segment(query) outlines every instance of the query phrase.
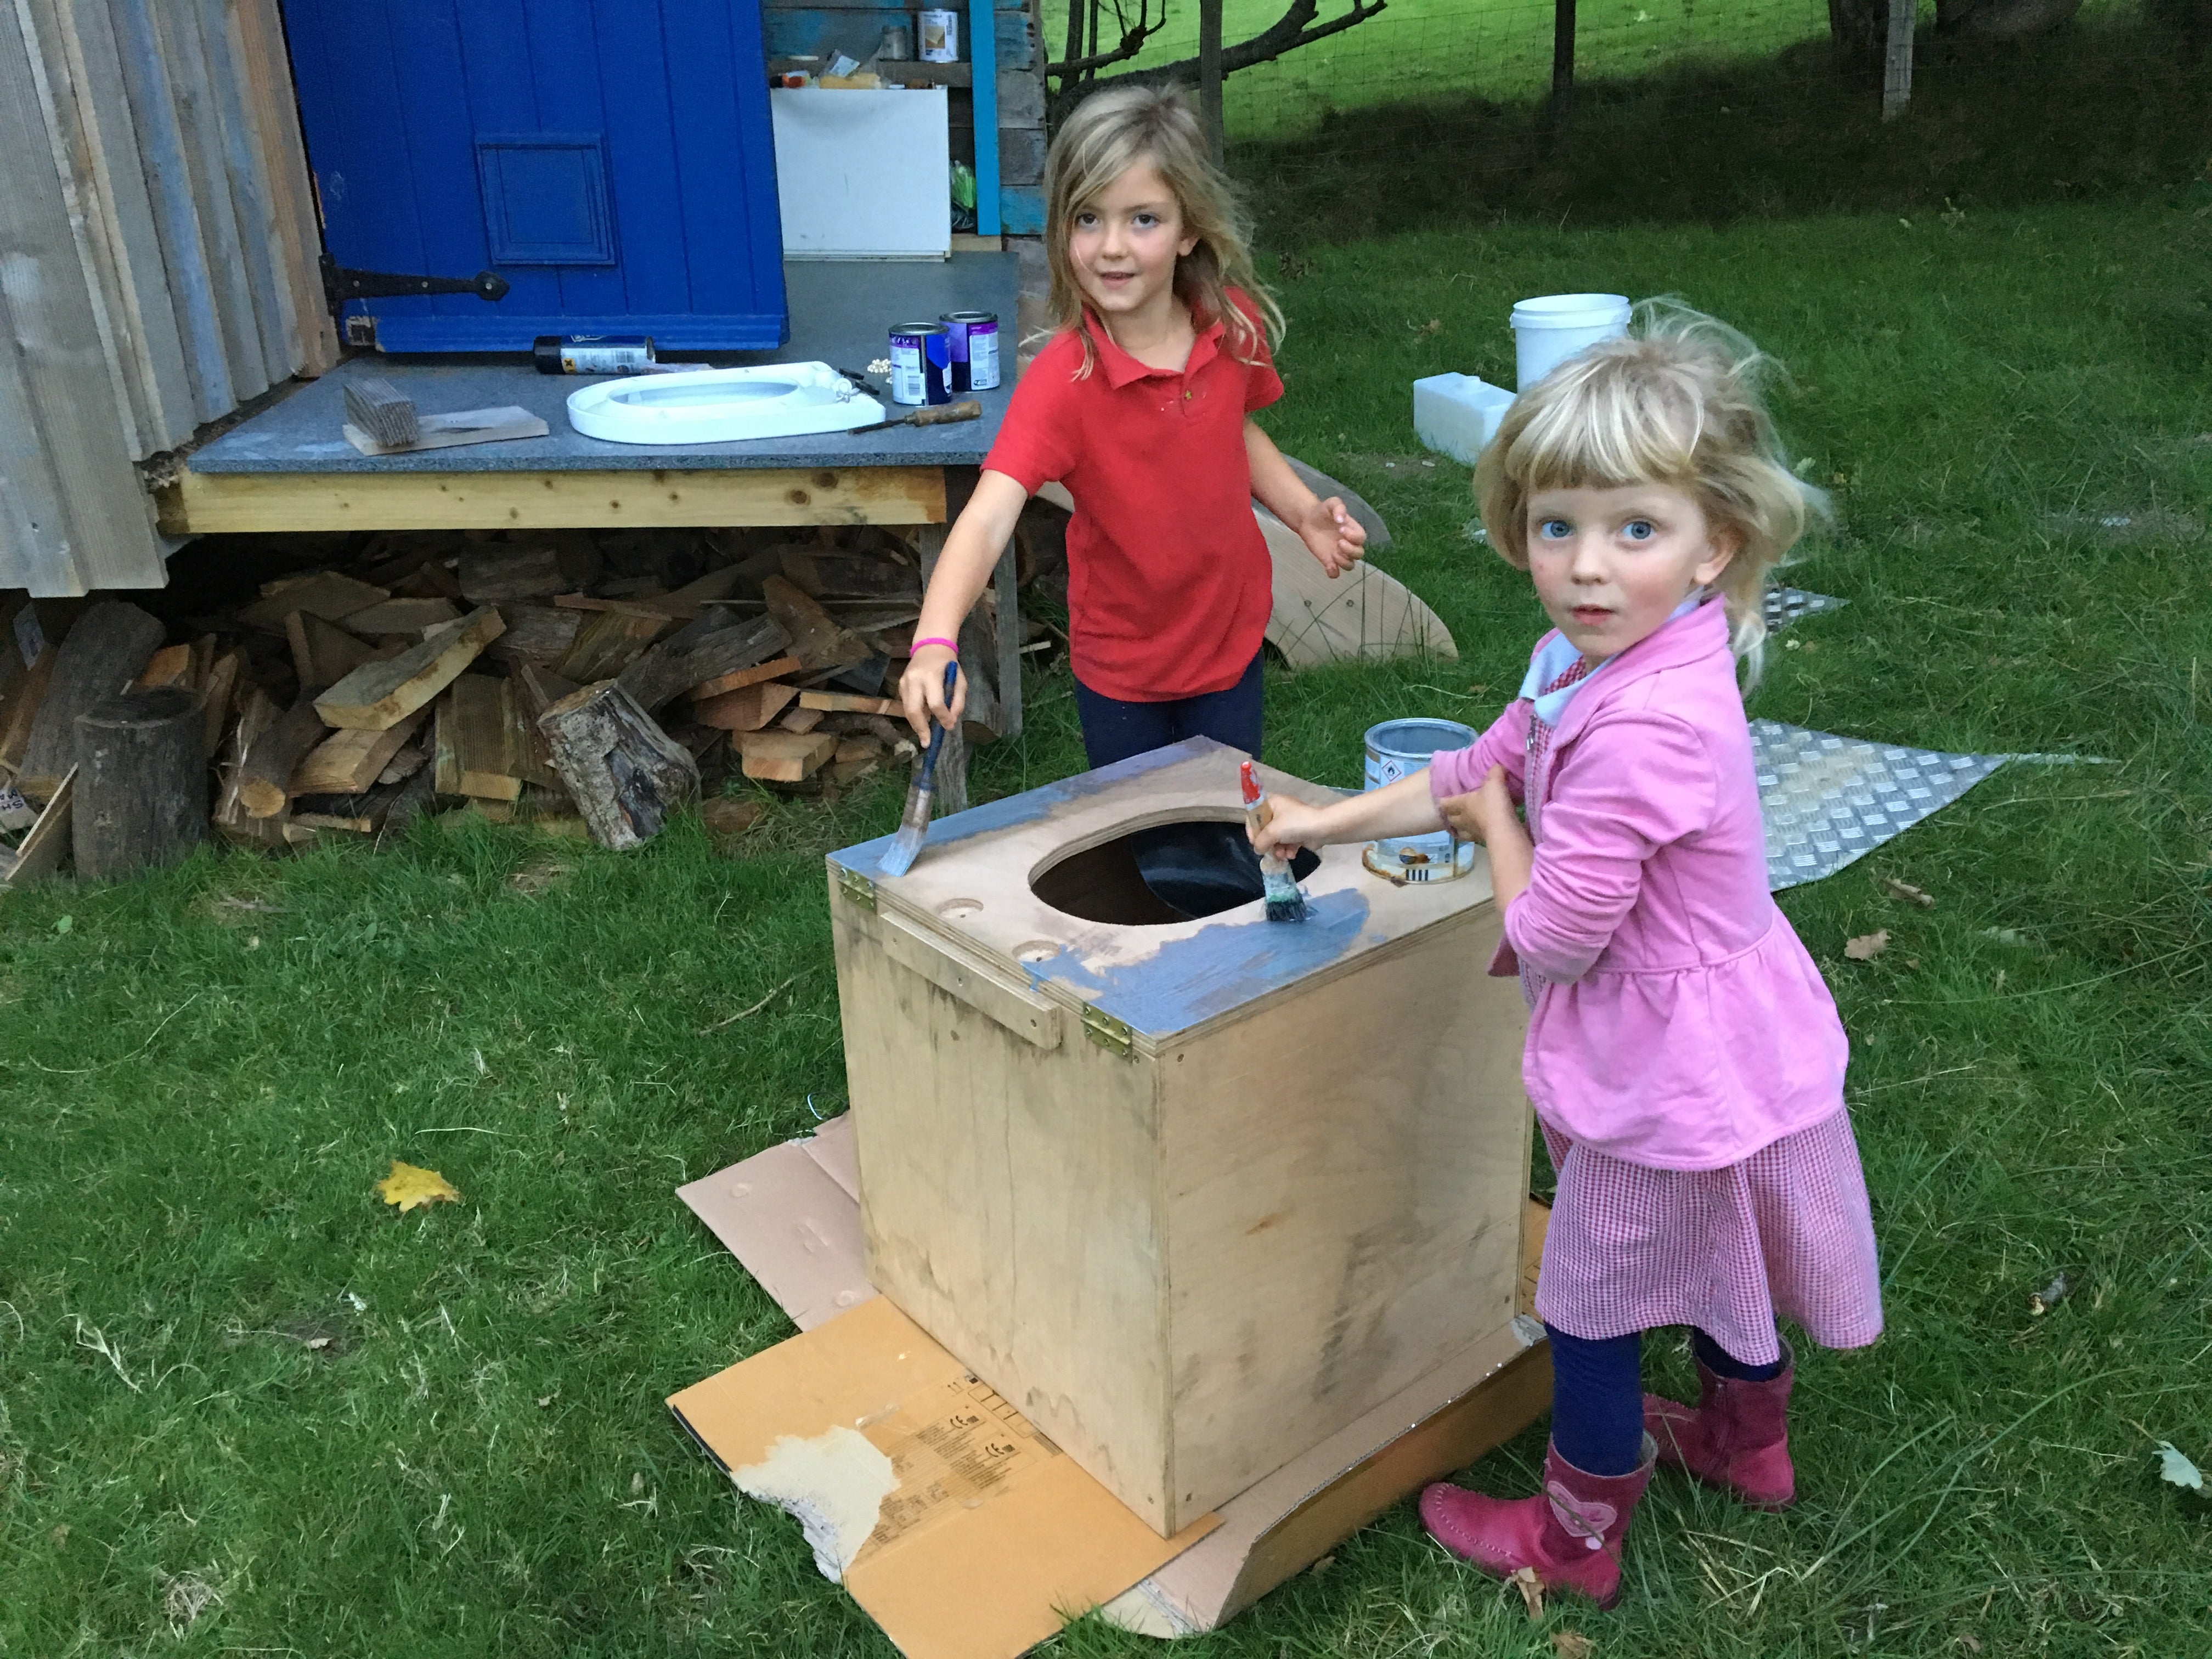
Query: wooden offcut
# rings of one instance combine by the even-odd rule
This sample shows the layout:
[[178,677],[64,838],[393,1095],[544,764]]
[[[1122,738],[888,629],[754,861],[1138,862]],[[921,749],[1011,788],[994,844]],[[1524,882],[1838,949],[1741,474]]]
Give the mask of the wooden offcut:
[[659,613],[624,606],[598,611],[581,625],[568,649],[550,665],[557,674],[580,684],[588,684],[619,674],[669,625],[669,619]]
[[844,712],[896,717],[903,714],[903,706],[898,700],[827,690],[810,690],[801,691],[799,700],[801,708],[830,712]]
[[270,585],[261,599],[238,611],[235,619],[240,624],[274,633],[283,631],[288,614],[297,611],[328,622],[337,622],[391,597],[387,591],[337,572],[325,572]]
[[569,586],[556,548],[549,544],[524,549],[495,544],[470,550],[461,555],[456,578],[468,603],[477,605],[550,599]]
[[1397,580],[1362,560],[1332,580],[1296,533],[1262,509],[1256,514],[1272,560],[1272,609],[1266,637],[1293,670],[1336,661],[1425,656],[1456,659],[1457,649],[1449,630],[1429,606]]
[[799,733],[778,730],[744,732],[734,738],[742,758],[742,771],[745,776],[765,781],[798,783],[810,778],[835,756],[838,739],[828,734]]
[[499,610],[507,624],[506,631],[489,649],[493,659],[510,665],[529,662],[549,666],[562,658],[573,645],[585,617],[574,610],[527,604],[501,603]]
[[692,704],[690,716],[700,724],[736,732],[753,732],[765,726],[787,706],[797,694],[794,688],[780,683],[763,682],[741,687]]
[[200,692],[174,685],[121,693],[96,704],[77,719],[80,759],[72,819],[72,840],[76,872],[88,878],[114,878],[179,861],[206,837],[209,827],[208,771],[203,744]]
[[796,657],[786,655],[777,657],[752,667],[719,675],[691,688],[690,694],[695,701],[705,701],[742,688],[799,673],[802,666]]
[[285,617],[284,629],[301,690],[319,695],[366,662],[385,659],[397,653],[374,646],[346,629],[304,611],[293,611]]
[[363,432],[376,445],[388,449],[409,447],[416,441],[420,428],[415,402],[381,376],[357,376],[348,380],[343,386],[343,400],[349,424]]
[[701,784],[696,763],[690,751],[668,736],[624,690],[611,680],[580,690],[547,710],[538,722],[549,740],[555,768],[566,785],[594,840],[617,851],[641,844],[658,834],[670,815],[697,797]]
[[6,869],[4,885],[12,890],[26,888],[55,875],[72,849],[74,802],[78,769],[73,766],[55,787],[34,823],[16,848]]
[[343,626],[352,635],[371,638],[388,635],[400,635],[420,638],[428,629],[459,620],[462,613],[450,599],[441,596],[394,597],[348,615]]
[[316,700],[315,706],[325,723],[332,726],[385,730],[428,702],[456,678],[505,628],[497,610],[483,606],[459,622],[434,631],[420,644],[387,660],[368,663],[353,672]]
[[525,756],[517,754],[510,739],[512,707],[507,680],[465,673],[453,683],[438,712],[440,759],[451,753],[451,780],[440,779],[441,792],[512,802],[520,798]]
[[191,669],[194,648],[190,643],[161,647],[149,658],[144,669],[133,684],[133,690],[152,690],[173,686],[187,679]]
[[770,576],[762,583],[768,614],[790,635],[793,653],[806,671],[843,666],[865,661],[876,653],[866,643],[838,623],[822,605],[784,577]]
[[556,471],[211,474],[186,471],[156,495],[162,531],[173,535],[240,532],[356,529],[531,529],[876,523],[905,525],[941,521],[946,513],[943,471],[935,465],[831,470],[733,469],[649,471]]
[[248,816],[258,818],[272,817],[283,809],[291,792],[291,781],[301,761],[325,737],[327,728],[311,695],[303,693],[282,718],[254,740],[237,773],[237,794]]
[[208,669],[203,688],[203,753],[210,758],[215,757],[228,718],[246,660],[244,651],[234,649],[216,656]]
[[245,761],[256,744],[282,719],[284,711],[259,687],[246,692],[238,720],[232,727],[212,817],[214,828],[227,842],[276,851],[287,845],[283,832],[289,816],[289,799],[276,815],[258,818],[247,811],[240,793]]
[[294,795],[350,795],[364,793],[378,782],[382,773],[421,727],[429,711],[421,708],[384,730],[344,729],[330,733],[301,761],[289,781],[289,793]]

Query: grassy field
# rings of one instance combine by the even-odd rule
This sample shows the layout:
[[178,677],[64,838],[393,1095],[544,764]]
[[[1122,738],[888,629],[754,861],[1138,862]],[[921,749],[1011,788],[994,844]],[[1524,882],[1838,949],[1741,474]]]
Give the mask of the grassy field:
[[[1802,1502],[1777,1518],[1662,1478],[1638,1522],[1620,1609],[1555,1608],[1541,1624],[1429,1545],[1403,1506],[1191,1654],[1213,1659],[1544,1655],[1576,1630],[1606,1659],[1835,1655],[2185,1655],[2212,1650],[2212,1510],[2158,1477],[2157,1440],[2212,1464],[2212,612],[2203,594],[2212,487],[2212,201],[2184,190],[1996,210],[1579,229],[1526,221],[1302,246],[1285,266],[1287,401],[1267,419],[1285,447],[1367,491],[1399,538],[1378,562],[1413,582],[1455,631],[1461,657],[1271,678],[1269,759],[1326,781],[1356,782],[1365,725],[1419,712],[1486,720],[1506,700],[1538,622],[1525,582],[1465,538],[1466,480],[1413,443],[1407,382],[1446,367],[1504,375],[1510,301],[1556,289],[1672,290],[1747,327],[1796,370],[1783,420],[1844,517],[1791,580],[1850,599],[1775,649],[1753,712],[1826,729],[1965,750],[2070,750],[2117,765],[2009,769],[1860,865],[1783,900],[1834,986],[1855,1045],[1850,1087],[1883,1244],[1890,1332],[1867,1352],[1804,1355],[1796,1426]],[[892,823],[890,785],[838,805],[780,805],[729,859],[690,820],[626,857],[482,825],[277,864],[210,851],[158,878],[0,898],[0,1655],[888,1655],[881,1636],[813,1567],[793,1522],[739,1500],[668,1419],[663,1396],[789,1334],[784,1319],[675,1199],[672,1189],[836,1111],[843,1088],[820,854]],[[1032,683],[1029,735],[978,762],[984,794],[1063,776],[1079,763],[1065,674]],[[371,1189],[395,1157],[442,1170],[465,1201],[398,1218]],[[1540,1430],[1471,1472],[1485,1490],[1529,1490]],[[1156,1650],[1088,1621],[1051,1650],[1091,1659]],[[1874,962],[1844,961],[1844,941],[1885,927],[1893,942]],[[2027,1298],[2063,1271],[2075,1293],[2039,1318]],[[1654,1381],[1686,1387],[1686,1360],[1655,1342]],[[1884,895],[1888,874],[1936,896],[1924,913]]]

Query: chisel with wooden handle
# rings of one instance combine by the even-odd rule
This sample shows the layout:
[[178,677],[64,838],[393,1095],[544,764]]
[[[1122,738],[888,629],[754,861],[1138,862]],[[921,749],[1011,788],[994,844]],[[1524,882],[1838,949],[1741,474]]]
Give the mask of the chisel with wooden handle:
[[945,404],[925,406],[907,414],[873,424],[848,429],[854,434],[878,431],[900,425],[926,426],[958,422],[980,419],[982,410],[981,403],[972,398]]

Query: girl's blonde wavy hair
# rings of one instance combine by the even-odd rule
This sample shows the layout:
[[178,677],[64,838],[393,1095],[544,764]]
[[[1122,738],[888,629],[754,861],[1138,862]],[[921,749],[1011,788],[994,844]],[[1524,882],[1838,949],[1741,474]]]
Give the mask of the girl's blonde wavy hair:
[[[1260,328],[1227,297],[1229,287],[1241,288],[1261,312],[1269,339],[1279,339],[1285,325],[1278,305],[1256,277],[1250,253],[1250,220],[1234,186],[1210,157],[1200,119],[1180,88],[1133,86],[1096,93],[1079,104],[1052,140],[1047,158],[1045,245],[1050,275],[1048,325],[1051,333],[1080,328],[1085,307],[1067,248],[1076,215],[1135,162],[1150,161],[1176,196],[1186,233],[1197,235],[1197,245],[1177,262],[1173,291],[1196,316],[1220,320],[1230,354],[1244,363],[1256,362],[1264,340]],[[1080,379],[1095,365],[1095,347],[1085,331]]]
[[1811,524],[1830,519],[1828,497],[1792,471],[1763,397],[1764,385],[1779,368],[1739,331],[1667,298],[1638,304],[1628,337],[1603,342],[1576,354],[1517,396],[1474,468],[1474,483],[1488,539],[1510,565],[1528,569],[1528,501],[1546,489],[1657,485],[1677,489],[1696,499],[1715,532],[1735,539],[1737,550],[1716,584],[1728,611],[1734,649],[1755,683],[1765,640],[1764,600],[1769,577]]

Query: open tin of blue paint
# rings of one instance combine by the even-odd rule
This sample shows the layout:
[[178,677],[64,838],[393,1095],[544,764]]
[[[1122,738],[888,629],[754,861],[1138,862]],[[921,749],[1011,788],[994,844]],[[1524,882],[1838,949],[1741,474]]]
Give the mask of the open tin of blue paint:
[[[1427,768],[1435,751],[1471,747],[1478,736],[1471,727],[1454,720],[1427,718],[1408,718],[1378,723],[1365,732],[1364,789],[1376,790]],[[1419,836],[1382,839],[1370,844],[1363,858],[1369,869],[1395,881],[1425,882],[1453,878],[1473,868],[1474,843],[1456,841],[1448,831]]]

